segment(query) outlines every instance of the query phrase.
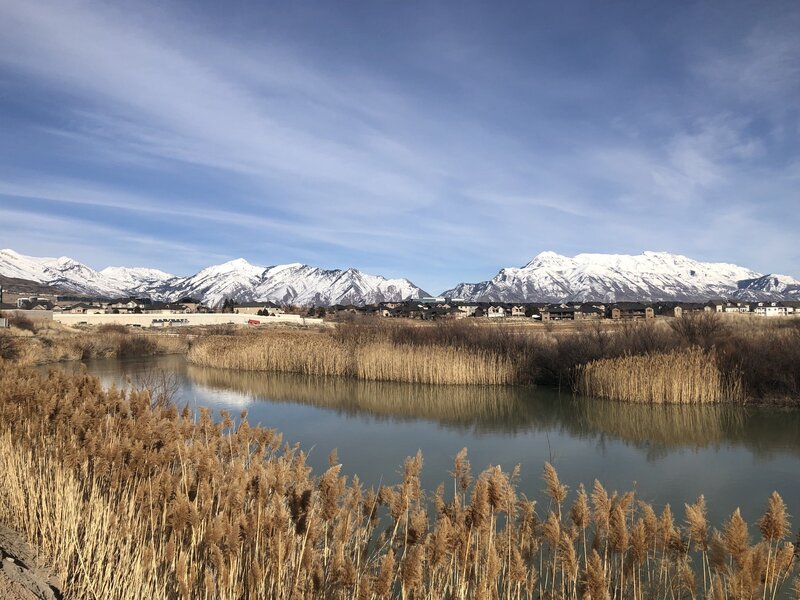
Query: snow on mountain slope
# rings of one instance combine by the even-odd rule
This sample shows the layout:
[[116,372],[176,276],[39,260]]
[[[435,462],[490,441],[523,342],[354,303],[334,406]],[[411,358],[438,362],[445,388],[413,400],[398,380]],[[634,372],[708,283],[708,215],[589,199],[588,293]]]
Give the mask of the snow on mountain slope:
[[[132,295],[172,301],[191,296],[215,307],[228,298],[238,301],[272,301],[277,303],[306,305],[363,304],[423,297],[429,294],[406,279],[390,279],[364,273],[356,269],[328,270],[298,263],[261,267],[239,259],[206,268],[189,277],[177,277],[156,269],[111,267],[98,271],[69,258],[36,258],[22,255],[10,250],[0,250],[0,276],[27,280],[83,294],[119,297]],[[519,302],[543,302],[597,300],[608,302],[631,300],[705,300],[715,297],[749,300],[800,298],[800,281],[784,275],[765,275],[729,263],[706,263],[664,252],[645,252],[641,255],[580,254],[570,258],[552,252],[543,252],[523,267],[502,269],[493,279],[478,283],[464,283],[442,294],[472,300]]]
[[363,273],[356,269],[340,270],[327,270],[297,263],[273,266],[265,268],[252,265],[243,259],[208,268],[194,276],[170,283],[174,291],[170,293],[170,300],[181,296],[202,297],[205,302],[214,305],[220,304],[226,297],[238,301],[270,301],[283,304],[313,305],[356,304],[360,305],[383,301],[396,301],[422,297],[428,294],[406,279],[386,279],[382,277]]
[[767,300],[777,296],[786,297],[796,297],[800,300],[800,280],[784,275],[772,274],[763,276],[753,279],[748,279],[737,282],[739,289],[736,294],[738,298],[745,300]]
[[172,301],[191,296],[213,306],[221,304],[227,297],[237,302],[270,300],[277,303],[310,305],[365,304],[383,301],[395,301],[426,296],[425,292],[406,279],[390,279],[360,272],[356,269],[338,270],[327,270],[297,263],[264,267],[253,265],[241,258],[206,268],[189,277],[178,277],[155,269],[143,268],[109,267],[99,272],[69,258],[38,258],[21,255],[11,250],[0,250],[0,275],[27,280],[84,294],[117,297],[133,295],[149,297],[155,300]]
[[679,255],[662,252],[645,252],[641,255],[584,254],[568,257],[551,252],[542,252],[522,268],[503,268],[493,279],[475,284],[460,284],[442,295],[474,300],[521,302],[545,302],[599,300],[607,302],[645,300],[704,300],[718,296],[735,297],[741,293],[739,282],[746,280],[755,280],[763,276],[755,271],[727,263],[704,263]]
[[327,270],[306,265],[286,265],[279,269],[275,267],[271,268],[255,291],[255,298],[259,300],[308,305],[363,304],[423,297],[428,294],[406,279],[387,279],[381,276],[370,275],[353,268],[345,270]]
[[0,250],[0,273],[7,276],[30,280],[66,290],[82,293],[115,296],[124,294],[124,288],[118,287],[99,272],[68,257],[52,258],[38,258],[25,256],[8,249]]
[[157,269],[146,268],[112,267],[108,267],[100,271],[101,275],[127,289],[132,289],[144,285],[156,285],[176,277]]

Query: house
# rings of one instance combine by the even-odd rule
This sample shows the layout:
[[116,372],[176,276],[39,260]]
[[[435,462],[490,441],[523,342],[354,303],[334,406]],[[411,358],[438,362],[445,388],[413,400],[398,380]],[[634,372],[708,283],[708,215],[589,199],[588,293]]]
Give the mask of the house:
[[487,309],[486,316],[489,318],[504,318],[506,315],[506,309],[501,305],[492,305]]
[[605,307],[603,304],[583,303],[577,309],[574,314],[574,319],[579,320],[584,320],[605,319]]
[[269,301],[262,301],[260,302],[248,302],[237,304],[234,308],[235,313],[243,314],[262,315],[273,316],[284,313],[279,305]]
[[619,302],[611,306],[610,315],[613,320],[624,319],[639,319],[637,318],[651,319],[655,317],[655,312],[652,306],[648,306],[637,302]]
[[784,306],[783,303],[775,302],[759,302],[753,309],[754,314],[759,316],[772,317],[788,316],[790,313],[790,307]]
[[724,312],[724,308],[726,304],[726,301],[722,299],[715,299],[708,301],[705,305],[705,310],[708,312],[715,312],[719,313]]
[[480,305],[476,304],[460,304],[457,306],[457,310],[462,313],[463,316],[468,317],[472,317]]
[[190,297],[186,297],[179,300],[175,303],[185,307],[185,312],[190,313],[195,313],[200,312],[202,305],[200,301]]
[[563,304],[560,305],[548,305],[540,310],[542,321],[567,320],[575,320],[576,307]]
[[523,305],[513,305],[511,308],[511,317],[526,317],[526,307]]
[[781,304],[788,309],[788,314],[800,315],[800,301],[782,301]]
[[70,314],[91,314],[91,310],[95,308],[99,311],[103,310],[99,307],[93,307],[92,305],[84,303],[79,303],[73,305],[64,307],[62,312]]
[[38,297],[33,296],[29,297],[21,297],[17,299],[15,308],[25,310],[51,310],[53,305],[50,299],[45,297]]
[[722,313],[727,313],[742,314],[750,312],[750,304],[742,302],[726,302],[722,308]]

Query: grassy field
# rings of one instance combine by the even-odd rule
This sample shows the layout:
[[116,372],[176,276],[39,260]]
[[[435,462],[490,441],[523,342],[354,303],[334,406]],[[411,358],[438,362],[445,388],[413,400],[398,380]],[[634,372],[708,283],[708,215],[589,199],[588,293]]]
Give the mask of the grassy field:
[[797,563],[786,506],[776,493],[765,501],[765,514],[752,528],[735,511],[725,523],[709,524],[702,496],[676,513],[668,506],[658,512],[631,493],[609,492],[598,482],[570,493],[549,463],[544,465],[542,505],[517,494],[518,474],[492,467],[473,476],[465,450],[456,457],[451,480],[434,491],[420,488],[421,455],[405,460],[398,483],[372,490],[342,476],[335,456],[328,471],[315,476],[306,465],[304,451],[283,445],[279,433],[226,419],[215,424],[206,412],[197,420],[171,406],[152,402],[149,393],[102,389],[96,378],[53,371],[46,377],[7,362],[0,365],[0,522],[23,532],[61,574],[66,598],[140,599],[339,598],[465,598],[773,598],[793,582],[798,594]]

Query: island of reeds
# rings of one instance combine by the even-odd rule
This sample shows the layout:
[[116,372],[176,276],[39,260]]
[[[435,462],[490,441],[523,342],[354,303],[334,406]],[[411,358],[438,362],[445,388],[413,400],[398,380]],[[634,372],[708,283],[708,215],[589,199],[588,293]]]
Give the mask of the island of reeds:
[[198,417],[152,398],[148,391],[104,390],[96,378],[52,370],[48,376],[5,362],[0,363],[0,521],[24,533],[63,577],[65,598],[142,599],[351,598],[556,598],[774,598],[791,590],[800,595],[796,556],[787,508],[777,492],[765,500],[765,513],[757,523],[748,526],[737,509],[724,523],[709,524],[703,496],[674,511],[669,505],[658,511],[631,493],[609,492],[598,481],[570,492],[549,463],[544,465],[542,504],[518,494],[519,468],[508,474],[495,466],[473,476],[465,450],[456,457],[450,481],[431,491],[420,488],[421,455],[406,459],[398,483],[366,490],[357,477],[345,478],[334,455],[326,472],[313,475],[302,449],[285,445],[276,431],[248,425],[245,415],[215,423],[206,410]]

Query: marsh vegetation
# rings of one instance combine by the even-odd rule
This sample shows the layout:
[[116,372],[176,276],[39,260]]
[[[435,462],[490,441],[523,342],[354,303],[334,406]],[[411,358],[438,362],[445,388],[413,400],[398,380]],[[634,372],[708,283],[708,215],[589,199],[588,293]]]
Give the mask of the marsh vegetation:
[[618,323],[588,322],[567,331],[554,327],[504,327],[465,321],[440,322],[425,326],[411,325],[386,319],[368,319],[342,323],[332,330],[244,332],[234,335],[204,337],[192,345],[187,356],[193,364],[245,370],[293,372],[314,375],[338,375],[373,380],[475,385],[534,384],[551,386],[614,399],[645,402],[729,402],[773,400],[795,402],[800,396],[800,320],[724,318],[712,313],[688,314],[679,319],[630,321]]
[[465,450],[456,456],[451,479],[432,491],[421,486],[422,454],[405,460],[397,483],[367,490],[357,478],[346,478],[335,455],[324,473],[312,474],[302,448],[285,446],[278,432],[249,425],[243,415],[235,422],[228,414],[215,423],[204,409],[199,418],[170,404],[154,403],[148,391],[105,390],[93,376],[52,371],[47,377],[5,362],[0,367],[0,465],[6,484],[0,490],[0,520],[24,533],[63,574],[67,597],[138,598],[602,598],[774,598],[796,583],[796,558],[787,508],[778,493],[764,499],[764,517],[749,526],[737,509],[724,522],[709,523],[704,497],[674,509],[639,501],[633,492],[615,493],[597,482],[570,492],[550,465],[545,463],[540,504],[518,493],[521,471],[492,467],[473,475]]

